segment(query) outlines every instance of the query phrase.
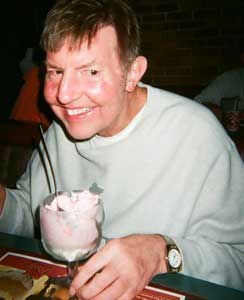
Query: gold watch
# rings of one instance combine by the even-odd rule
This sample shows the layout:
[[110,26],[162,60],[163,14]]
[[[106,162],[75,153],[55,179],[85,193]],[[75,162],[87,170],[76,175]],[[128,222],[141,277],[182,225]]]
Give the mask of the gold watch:
[[183,262],[183,258],[182,254],[180,250],[175,243],[174,240],[167,236],[163,236],[167,243],[167,254],[165,258],[166,260],[168,272],[175,273],[180,272],[182,269]]

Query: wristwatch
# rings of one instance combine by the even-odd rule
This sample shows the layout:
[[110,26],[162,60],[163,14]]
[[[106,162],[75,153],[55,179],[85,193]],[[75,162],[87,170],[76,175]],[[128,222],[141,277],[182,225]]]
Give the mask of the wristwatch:
[[167,243],[167,254],[165,258],[166,260],[168,272],[175,273],[180,272],[182,269],[183,262],[183,258],[182,254],[180,250],[175,243],[174,240],[167,236],[163,236]]

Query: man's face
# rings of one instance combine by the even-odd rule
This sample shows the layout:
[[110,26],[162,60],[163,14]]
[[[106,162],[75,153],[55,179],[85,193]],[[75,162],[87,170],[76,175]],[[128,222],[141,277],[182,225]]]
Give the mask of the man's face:
[[129,102],[128,95],[126,91],[126,74],[119,60],[117,40],[115,30],[109,25],[98,30],[89,47],[87,41],[82,42],[80,47],[71,49],[67,39],[67,41],[58,52],[48,52],[46,61],[47,69],[44,91],[45,97],[47,101],[56,115],[64,124],[69,134],[76,139],[86,139],[91,137],[96,134],[103,136],[111,136],[119,132],[126,126],[130,115],[128,111]]

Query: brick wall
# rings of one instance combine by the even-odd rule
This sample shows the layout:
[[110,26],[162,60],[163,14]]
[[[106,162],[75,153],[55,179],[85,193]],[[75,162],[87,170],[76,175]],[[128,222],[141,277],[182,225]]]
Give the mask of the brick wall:
[[144,78],[144,82],[169,89],[187,94],[191,96],[199,92],[202,87],[208,84],[210,80],[214,78],[219,74],[226,70],[240,66],[241,62],[239,52],[239,44],[241,39],[244,39],[244,0],[131,0],[130,2],[138,17],[141,25],[142,37],[142,48],[143,54],[147,56],[149,63],[148,70]]

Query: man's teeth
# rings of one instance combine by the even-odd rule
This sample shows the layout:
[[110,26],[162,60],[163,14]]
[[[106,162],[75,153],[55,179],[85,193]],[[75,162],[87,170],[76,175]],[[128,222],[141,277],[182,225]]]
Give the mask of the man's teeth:
[[73,115],[71,116],[76,115],[77,115],[88,112],[92,110],[92,108],[86,107],[88,108],[74,109],[67,109],[68,116],[69,115]]

